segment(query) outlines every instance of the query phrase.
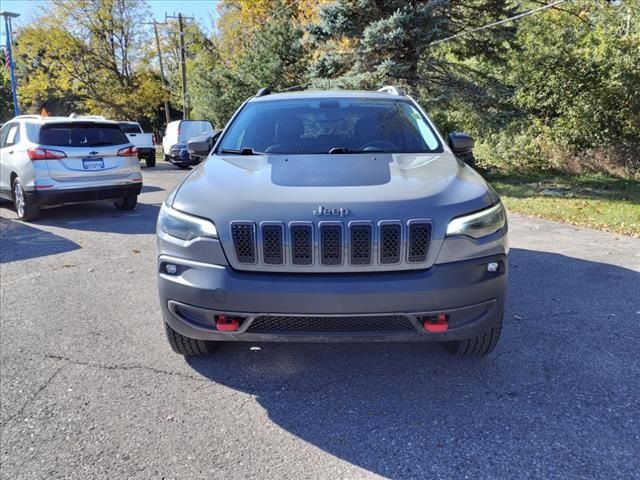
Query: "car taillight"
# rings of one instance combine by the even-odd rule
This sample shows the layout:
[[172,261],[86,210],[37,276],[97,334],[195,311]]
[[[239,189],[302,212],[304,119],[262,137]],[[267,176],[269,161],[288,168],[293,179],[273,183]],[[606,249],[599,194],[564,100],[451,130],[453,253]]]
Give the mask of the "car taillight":
[[35,147],[27,150],[28,155],[31,160],[39,160],[56,159],[65,158],[68,156],[62,151],[48,149],[40,147]]
[[137,151],[136,147],[128,147],[118,150],[117,156],[118,155],[119,156],[130,157],[137,156]]

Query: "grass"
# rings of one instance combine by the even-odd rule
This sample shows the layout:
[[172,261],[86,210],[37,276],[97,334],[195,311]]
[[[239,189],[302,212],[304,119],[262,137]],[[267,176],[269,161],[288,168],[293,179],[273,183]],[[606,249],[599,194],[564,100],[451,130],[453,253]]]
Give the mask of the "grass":
[[517,176],[487,175],[488,179],[501,196],[509,211],[533,216],[632,236],[640,238],[640,181],[626,180],[598,175],[560,176]]

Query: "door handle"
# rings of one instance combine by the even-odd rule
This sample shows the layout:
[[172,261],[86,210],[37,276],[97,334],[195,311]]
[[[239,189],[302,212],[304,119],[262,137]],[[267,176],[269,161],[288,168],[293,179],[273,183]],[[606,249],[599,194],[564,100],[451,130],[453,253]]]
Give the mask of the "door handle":
[[15,152],[13,150],[8,152],[9,154],[13,154]]

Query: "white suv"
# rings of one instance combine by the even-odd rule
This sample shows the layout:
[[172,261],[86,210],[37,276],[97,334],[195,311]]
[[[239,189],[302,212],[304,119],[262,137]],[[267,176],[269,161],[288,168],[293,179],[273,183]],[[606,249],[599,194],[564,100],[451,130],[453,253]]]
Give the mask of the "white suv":
[[135,208],[142,186],[142,177],[136,150],[117,123],[95,118],[43,117],[35,115],[17,116],[0,128],[0,197],[13,201],[20,220],[33,220],[39,216],[40,207],[103,200],[114,200],[117,208],[121,210],[130,210]]

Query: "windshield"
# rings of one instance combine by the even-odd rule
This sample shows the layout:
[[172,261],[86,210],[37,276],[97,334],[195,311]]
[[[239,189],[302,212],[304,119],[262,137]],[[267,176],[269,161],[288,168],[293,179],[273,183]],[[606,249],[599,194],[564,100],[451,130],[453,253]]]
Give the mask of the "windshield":
[[91,122],[72,122],[68,123],[62,123],[46,124],[41,127],[39,138],[39,143],[44,145],[53,146],[84,147],[103,146],[129,144],[130,143],[128,139],[117,124],[103,124]]
[[141,127],[136,123],[132,123],[123,122],[119,123],[119,125],[122,130],[125,134],[134,134],[143,133]]
[[439,140],[421,113],[407,100],[386,100],[355,98],[325,99],[303,99],[251,102],[244,107],[230,126],[218,149],[219,153],[236,153],[261,152],[279,154],[310,154],[378,152],[401,153],[429,153],[442,151]]

